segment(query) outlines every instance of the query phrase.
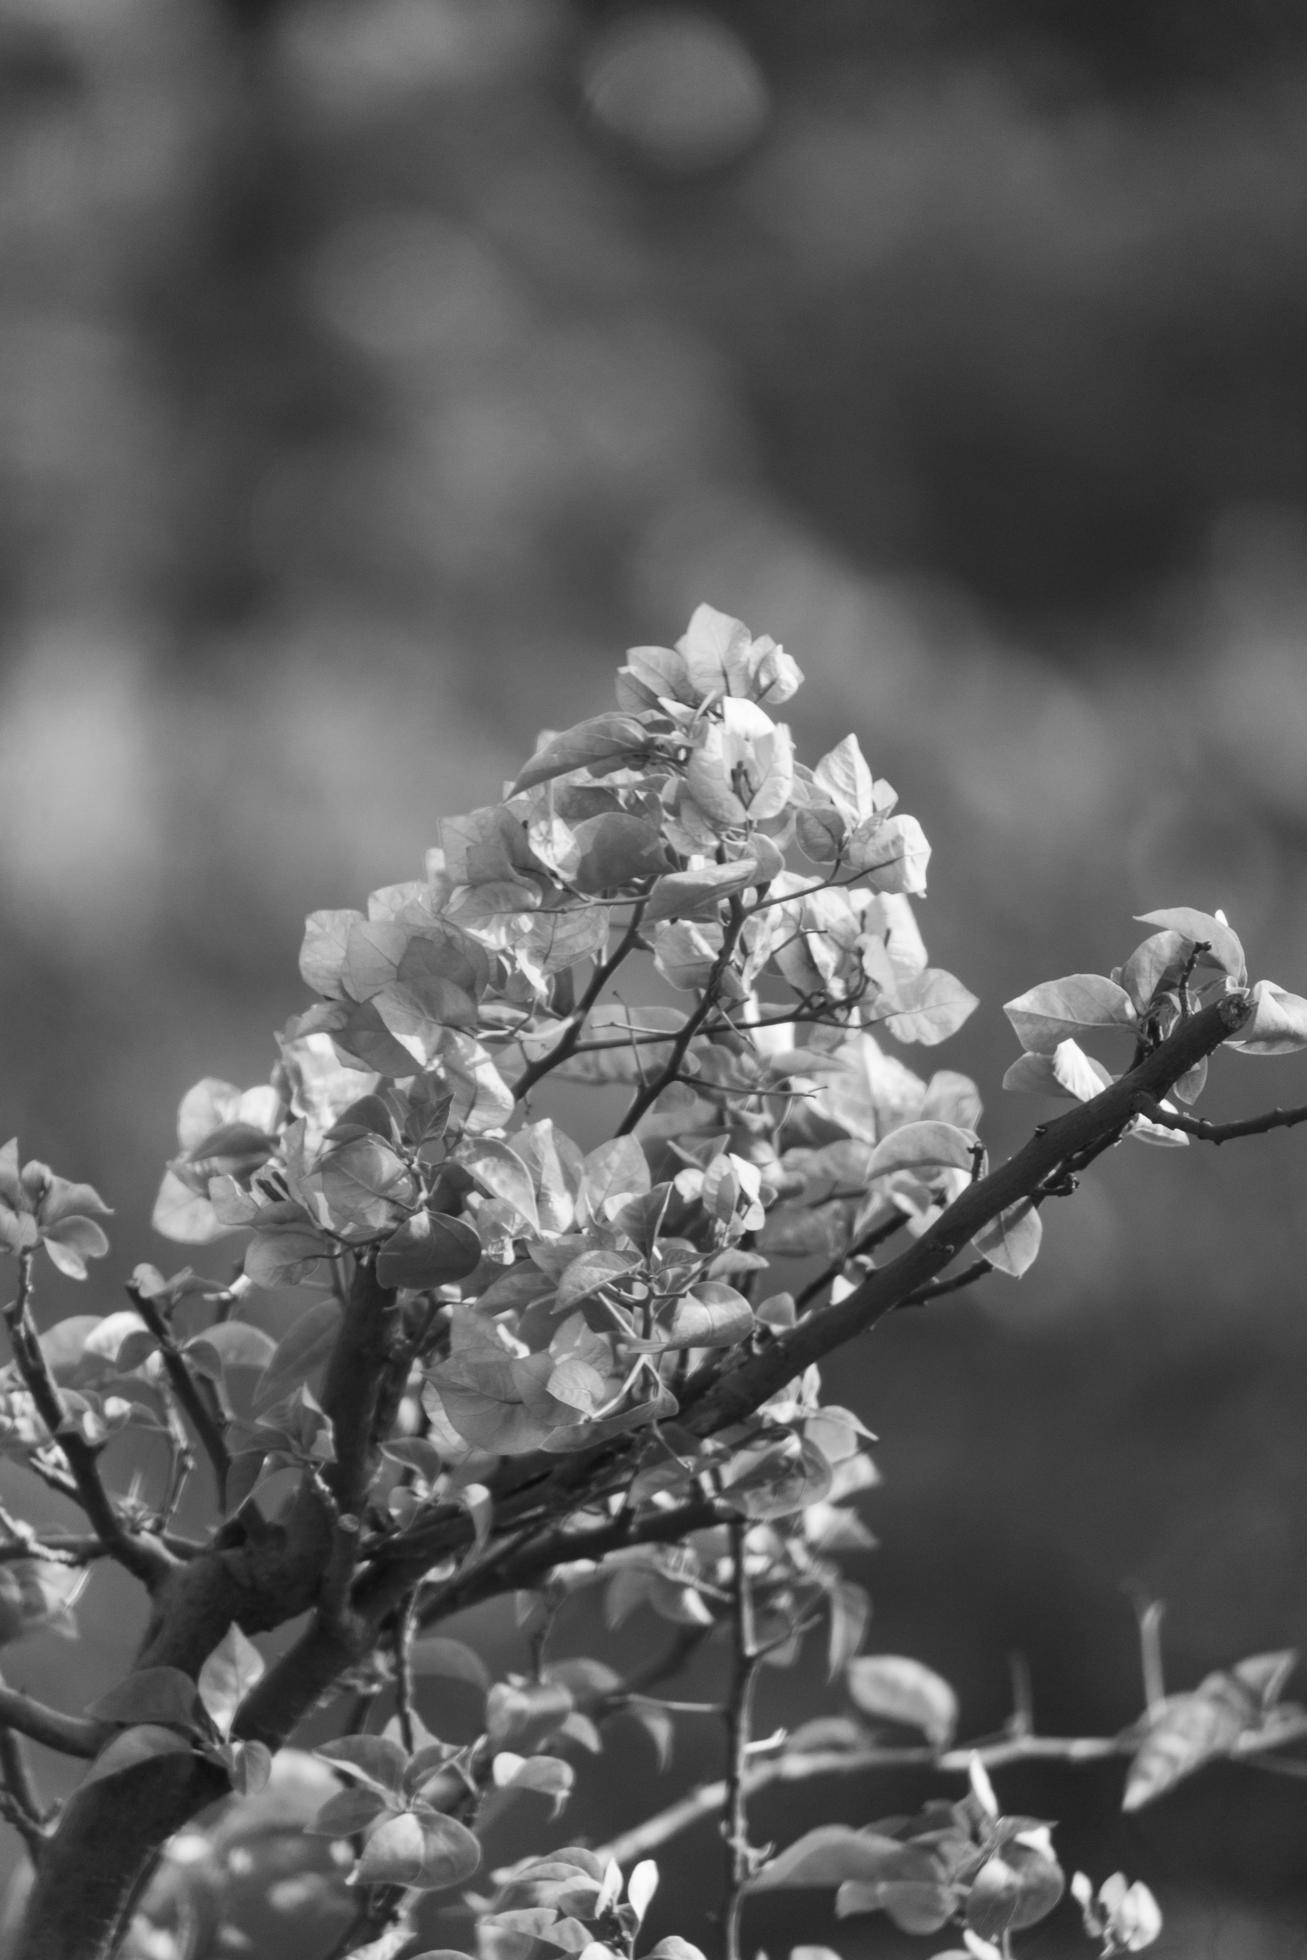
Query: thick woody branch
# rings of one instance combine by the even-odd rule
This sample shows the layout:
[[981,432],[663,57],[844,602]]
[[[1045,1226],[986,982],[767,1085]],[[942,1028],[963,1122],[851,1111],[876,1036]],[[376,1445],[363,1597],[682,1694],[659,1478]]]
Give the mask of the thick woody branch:
[[86,1759],[93,1758],[104,1742],[107,1732],[104,1725],[87,1717],[74,1715],[52,1708],[19,1690],[0,1684],[0,1726],[17,1732],[60,1753]]
[[699,1434],[709,1434],[747,1417],[796,1375],[866,1331],[910,1296],[936,1279],[975,1235],[1013,1205],[1034,1195],[1065,1166],[1112,1144],[1137,1115],[1140,1097],[1161,1099],[1180,1077],[1240,1028],[1250,1012],[1246,996],[1231,994],[1180,1023],[1172,1034],[1135,1067],[1092,1099],[1038,1130],[1024,1148],[996,1170],[963,1191],[927,1232],[890,1264],[869,1274],[853,1291],[837,1303],[809,1315],[767,1347],[725,1372],[712,1363],[691,1380],[682,1399],[682,1418]]

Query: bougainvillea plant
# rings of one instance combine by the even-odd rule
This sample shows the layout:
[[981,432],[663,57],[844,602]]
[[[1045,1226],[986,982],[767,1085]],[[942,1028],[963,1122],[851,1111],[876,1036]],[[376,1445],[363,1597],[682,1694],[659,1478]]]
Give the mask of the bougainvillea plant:
[[[1042,1738],[1019,1710],[1002,1737],[967,1747],[950,1685],[915,1659],[864,1651],[866,1600],[840,1564],[868,1544],[854,1501],[874,1477],[863,1418],[825,1390],[822,1365],[888,1313],[1033,1264],[1048,1203],[1122,1139],[1185,1146],[1305,1120],[1300,1108],[1215,1126],[1190,1113],[1217,1047],[1275,1055],[1307,1046],[1307,1002],[1248,974],[1226,919],[1182,907],[1147,915],[1145,938],[1114,972],[1040,984],[1006,1008],[1021,1048],[1005,1086],[1068,1100],[1007,1163],[988,1165],[972,1081],[901,1059],[951,1037],[977,1004],[957,978],[929,964],[913,908],[926,886],[928,842],[851,737],[807,767],[780,716],[802,677],[782,648],[704,605],[675,649],[640,647],[619,671],[615,708],[545,737],[501,800],[445,822],[422,876],[308,920],[300,971],[317,999],[281,1032],[269,1082],[246,1090],[207,1078],[188,1092],[154,1220],[164,1238],[213,1253],[222,1277],[137,1265],[119,1310],[38,1327],[40,1261],[80,1279],[109,1250],[100,1195],[7,1147],[0,1155],[0,1242],[17,1267],[0,1401],[6,1456],[81,1513],[76,1528],[43,1528],[0,1513],[0,1639],[59,1628],[93,1560],[114,1560],[149,1594],[148,1627],[130,1673],[88,1709],[59,1709],[0,1686],[0,1804],[33,1867],[9,1940],[13,1960],[185,1960],[262,1949],[242,1926],[241,1886],[321,1935],[322,1956],[432,1954],[416,1932],[428,1894],[485,1960],[697,1960],[681,1935],[641,1944],[663,1842],[714,1819],[724,1847],[715,1951],[751,1953],[750,1904],[776,1888],[822,1888],[842,1915],[884,1914],[938,1960],[997,1960],[1058,1905],[1065,1886],[1048,1823],[1002,1811],[990,1777],[1023,1757],[1126,1758],[1125,1807],[1147,1803],[1213,1756],[1260,1758],[1307,1740],[1307,1713],[1282,1697],[1292,1654],[1256,1655],[1170,1697],[1146,1665],[1144,1713],[1123,1737]],[[619,1711],[671,1750],[679,1705],[659,1692],[699,1650],[719,1682],[722,1772],[609,1845],[560,1845],[559,1813]],[[900,1763],[934,1766],[944,1792],[915,1814],[824,1827],[769,1849],[750,1836],[749,1799],[766,1784]],[[666,1640],[637,1676],[551,1647],[556,1616],[577,1593],[598,1592],[610,1626],[640,1608],[665,1622]],[[788,1663],[821,1641],[847,1710],[761,1742],[750,1723],[759,1670]],[[1105,1957],[1146,1947],[1161,1921],[1145,1885],[1072,1879],[1092,1950]],[[501,1676],[449,1620],[502,1595],[517,1595],[523,1665]],[[474,1739],[444,1740],[420,1718],[415,1673],[459,1682],[479,1711]],[[86,1764],[73,1796],[48,1808],[28,1759],[32,1742]],[[497,1867],[495,1818],[512,1799],[537,1824],[537,1854]],[[168,1473],[114,1486],[107,1444],[138,1431]],[[1120,1044],[1109,1067],[1080,1045],[1101,1032]],[[309,1716],[319,1748],[290,1747]]]

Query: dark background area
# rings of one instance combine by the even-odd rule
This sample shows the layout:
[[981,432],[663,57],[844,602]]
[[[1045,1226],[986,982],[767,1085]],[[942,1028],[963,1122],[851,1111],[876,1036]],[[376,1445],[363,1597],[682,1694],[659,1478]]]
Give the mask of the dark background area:
[[[0,16],[0,1076],[5,1132],[116,1205],[115,1252],[85,1288],[48,1285],[45,1312],[110,1311],[134,1262],[182,1263],[147,1227],[179,1096],[200,1075],[263,1080],[276,1027],[303,1003],[294,963],[304,913],[417,873],[439,817],[491,800],[544,726],[602,710],[625,646],[674,639],[701,598],[784,640],[809,677],[790,718],[808,760],[852,728],[936,844],[926,941],[983,999],[964,1033],[926,1058],[976,1076],[999,1152],[1049,1110],[998,1090],[1015,1048],[1000,1003],[1058,973],[1111,968],[1141,935],[1130,915],[1166,903],[1226,908],[1260,973],[1307,992],[1307,254],[1307,13],[1287,0],[740,0],[684,7],[533,0],[2,0]],[[1302,1637],[1306,1614],[1302,1140],[1293,1132],[1214,1154],[1119,1149],[1057,1214],[1035,1271],[879,1330],[858,1356],[858,1405],[881,1437],[871,1648],[917,1653],[957,1683],[972,1734],[1004,1719],[1011,1649],[1028,1656],[1042,1729],[1110,1733],[1139,1708],[1130,1587],[1164,1596],[1172,1682]],[[1159,1953],[1266,1960],[1302,1954],[1307,1881],[1302,1783],[1214,1769],[1154,1813],[1114,1820],[1120,1771],[1001,1776],[1004,1803],[1062,1819],[1066,1860],[1147,1879],[1169,1919]],[[82,1606],[83,1644],[24,1643],[6,1676],[75,1703],[109,1685],[137,1629],[114,1579],[97,1576]],[[591,1779],[566,1828],[601,1835],[676,1790],[632,1734]],[[1221,1057],[1210,1114],[1307,1099],[1307,1064]],[[671,1853],[656,1921],[693,1937],[719,1858],[709,1832]],[[887,1956],[928,1950],[860,1920],[832,1935],[796,1894],[766,1934]],[[804,1791],[812,1816],[867,1821],[927,1793],[891,1783]],[[1036,1960],[1073,1952],[1069,1915],[1028,1937]],[[760,1809],[760,1836],[801,1821],[791,1797]],[[782,1680],[760,1719],[794,1718],[799,1687]]]

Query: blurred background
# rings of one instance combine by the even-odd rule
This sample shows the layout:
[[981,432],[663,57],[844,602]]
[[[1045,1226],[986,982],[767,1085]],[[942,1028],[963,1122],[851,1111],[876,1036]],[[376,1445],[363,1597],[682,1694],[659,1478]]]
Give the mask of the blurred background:
[[[1160,905],[1224,906],[1260,973],[1307,992],[1307,12],[1285,0],[725,0],[693,5],[539,0],[0,0],[0,1087],[4,1132],[117,1207],[114,1255],[85,1287],[47,1285],[44,1312],[110,1311],[134,1262],[182,1263],[147,1225],[180,1094],[201,1075],[264,1080],[275,1028],[304,1003],[294,966],[304,913],[417,873],[439,817],[494,799],[540,729],[601,710],[628,644],[673,641],[701,599],[784,641],[808,675],[790,719],[807,760],[852,729],[936,845],[926,941],[983,999],[964,1033],[920,1061],[976,1076],[992,1150],[1011,1149],[1051,1107],[998,1092],[1014,1046],[1000,1003],[1043,978],[1116,965],[1142,934],[1130,915]],[[1131,1591],[1164,1597],[1171,1682],[1303,1637],[1307,1615],[1303,1131],[1220,1152],[1120,1149],[1057,1214],[1034,1273],[882,1328],[859,1357],[858,1405],[881,1437],[870,1647],[919,1654],[958,1685],[971,1734],[1002,1723],[1012,1649],[1027,1656],[1042,1730],[1111,1733],[1140,1707]],[[1120,1769],[1000,1776],[1004,1804],[1062,1820],[1066,1861],[1146,1878],[1168,1913],[1161,1953],[1282,1960],[1305,1949],[1307,1791],[1301,1782],[1217,1768],[1141,1818],[1115,1820]],[[97,1574],[76,1649],[31,1640],[7,1656],[9,1678],[75,1703],[115,1679],[138,1628],[129,1595]],[[711,1736],[662,1778],[635,1732],[598,1768],[565,1828],[602,1836],[713,1767]],[[653,1927],[702,1938],[720,1857],[710,1832],[674,1847]],[[1274,1063],[1218,1059],[1208,1114],[1307,1100],[1307,1058]],[[841,1928],[793,1894],[767,1932],[877,1956],[926,1952],[865,1919]],[[929,1793],[892,1782],[802,1791],[810,1817],[869,1821]],[[1078,1951],[1069,1911],[1024,1941],[1040,1960]],[[786,1677],[771,1685],[763,1726],[824,1690]],[[803,1820],[760,1803],[759,1837]],[[508,1619],[479,1634],[512,1650]]]

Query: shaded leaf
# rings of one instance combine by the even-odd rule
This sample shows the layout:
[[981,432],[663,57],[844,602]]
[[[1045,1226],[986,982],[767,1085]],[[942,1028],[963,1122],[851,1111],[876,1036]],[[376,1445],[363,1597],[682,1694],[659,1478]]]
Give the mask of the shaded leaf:
[[957,1730],[958,1701],[950,1683],[920,1662],[901,1655],[858,1656],[850,1661],[845,1675],[849,1692],[856,1705],[868,1714],[908,1725],[921,1731],[937,1749],[948,1748]]
[[1111,1026],[1130,1028],[1138,1024],[1135,1009],[1125,989],[1112,980],[1096,974],[1077,974],[1035,987],[1004,1005],[1004,1010],[1025,1050],[1039,1054],[1052,1054],[1062,1040],[1086,1029]]

